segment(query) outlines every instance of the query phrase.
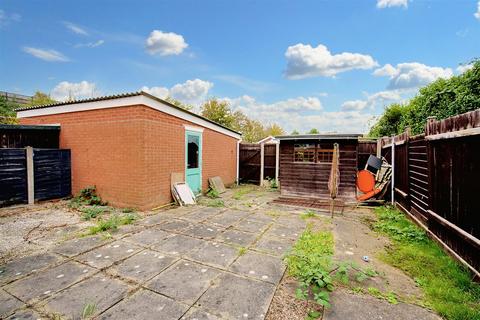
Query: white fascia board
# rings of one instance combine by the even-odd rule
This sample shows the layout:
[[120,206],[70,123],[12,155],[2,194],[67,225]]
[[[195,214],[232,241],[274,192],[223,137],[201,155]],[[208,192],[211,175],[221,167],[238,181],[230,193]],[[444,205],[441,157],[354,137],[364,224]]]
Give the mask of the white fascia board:
[[144,105],[173,116],[226,135],[236,139],[241,139],[241,135],[201,118],[194,115],[175,108],[143,95],[137,95],[139,96],[126,97],[104,100],[71,104],[60,106],[55,106],[28,110],[18,111],[16,116],[19,118],[24,118],[40,116],[45,116],[58,114],[103,109],[139,105]]

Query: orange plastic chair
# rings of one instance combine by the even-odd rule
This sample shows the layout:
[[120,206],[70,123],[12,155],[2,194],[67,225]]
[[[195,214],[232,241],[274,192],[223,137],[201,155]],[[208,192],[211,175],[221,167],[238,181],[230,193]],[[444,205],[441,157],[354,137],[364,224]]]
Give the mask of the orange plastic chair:
[[372,192],[375,186],[375,178],[373,174],[369,171],[365,170],[362,170],[358,172],[357,177],[357,186],[359,190],[363,193],[367,193]]

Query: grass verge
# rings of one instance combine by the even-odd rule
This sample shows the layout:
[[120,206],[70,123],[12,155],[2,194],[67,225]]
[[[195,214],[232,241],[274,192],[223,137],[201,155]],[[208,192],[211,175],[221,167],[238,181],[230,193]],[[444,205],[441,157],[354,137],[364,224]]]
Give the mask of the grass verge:
[[386,235],[392,240],[392,245],[379,257],[384,261],[402,270],[411,276],[423,290],[425,294],[425,304],[433,309],[446,319],[452,320],[469,319],[480,320],[480,285],[472,281],[470,273],[444,252],[435,242],[428,238],[425,232],[410,221],[403,213],[396,209],[387,207],[383,207],[376,210],[378,221],[373,225],[374,229]]

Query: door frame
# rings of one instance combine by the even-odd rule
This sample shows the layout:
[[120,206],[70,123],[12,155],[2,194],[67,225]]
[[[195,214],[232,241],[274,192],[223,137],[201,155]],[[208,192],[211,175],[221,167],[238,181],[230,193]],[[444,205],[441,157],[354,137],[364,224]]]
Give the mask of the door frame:
[[185,137],[184,141],[185,159],[184,165],[185,169],[184,171],[185,177],[185,181],[188,185],[187,179],[188,161],[188,136],[191,135],[199,137],[199,157],[198,161],[199,165],[198,170],[199,168],[199,178],[200,188],[199,193],[202,193],[203,175],[203,128],[196,127],[184,125],[185,129]]

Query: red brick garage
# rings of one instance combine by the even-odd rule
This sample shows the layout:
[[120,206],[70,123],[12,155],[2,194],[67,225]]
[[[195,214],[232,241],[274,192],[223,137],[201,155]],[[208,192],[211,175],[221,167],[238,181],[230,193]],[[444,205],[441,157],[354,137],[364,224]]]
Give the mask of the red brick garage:
[[[208,177],[220,176],[227,185],[234,183],[237,178],[237,150],[240,134],[193,113],[184,110],[144,92],[67,102],[18,110],[17,115],[21,124],[61,124],[60,147],[71,149],[72,163],[72,192],[77,193],[86,186],[96,185],[100,196],[114,206],[147,209],[172,201],[170,190],[170,177],[172,172],[191,172],[190,167],[198,166],[199,175],[193,176],[204,191],[208,186]],[[192,155],[196,153],[185,146],[195,145],[188,139],[198,136],[200,146],[197,159]],[[185,156],[188,151],[190,156]]]

